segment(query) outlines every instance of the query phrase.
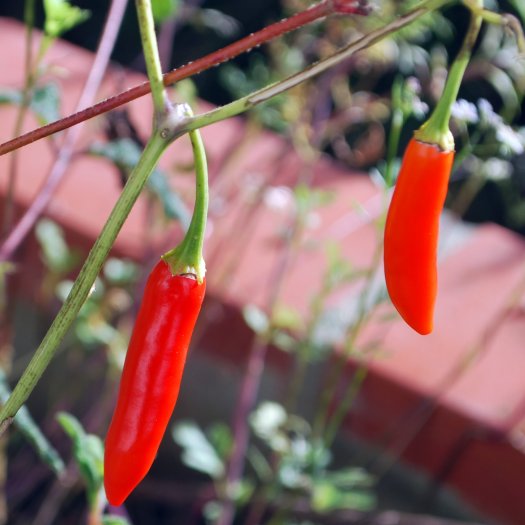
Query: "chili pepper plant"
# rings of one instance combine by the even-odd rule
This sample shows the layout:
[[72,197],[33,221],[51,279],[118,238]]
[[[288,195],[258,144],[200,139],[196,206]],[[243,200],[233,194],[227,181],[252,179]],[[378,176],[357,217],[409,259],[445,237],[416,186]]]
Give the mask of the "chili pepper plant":
[[[124,523],[135,519],[125,511],[154,463],[163,440],[178,443],[185,466],[200,474],[185,501],[206,523],[294,523],[303,518],[317,521],[353,508],[355,520],[378,505],[377,486],[386,471],[358,461],[334,463],[334,442],[367,374],[367,363],[381,352],[381,342],[361,348],[358,337],[390,300],[407,324],[420,334],[432,332],[434,304],[439,298],[439,268],[437,262],[439,224],[450,177],[487,156],[486,147],[496,137],[497,148],[488,155],[499,162],[523,150],[523,136],[508,124],[517,116],[525,73],[519,67],[499,66],[516,88],[507,90],[501,116],[487,100],[457,100],[472,55],[497,62],[497,53],[487,57],[486,41],[477,42],[482,24],[490,38],[500,38],[507,50],[524,53],[525,41],[519,20],[512,15],[486,9],[481,0],[424,0],[408,7],[387,1],[376,7],[363,0],[323,0],[318,3],[291,2],[294,14],[175,70],[163,72],[154,28],[163,30],[184,14],[178,3],[136,0],[135,5],[148,81],[96,104],[93,96],[105,70],[127,2],[112,0],[97,57],[75,114],[59,117],[57,87],[46,81],[46,53],[55,40],[90,15],[66,1],[44,1],[43,39],[34,54],[36,1],[25,0],[26,47],[25,84],[20,90],[2,90],[0,100],[18,108],[13,138],[0,146],[0,155],[11,154],[0,244],[3,331],[0,429],[3,434],[13,426],[59,480],[52,485],[48,497],[58,501],[51,512],[44,501],[38,503],[37,519],[49,512],[60,515],[61,495],[74,492],[77,466],[86,492],[89,523]],[[206,273],[203,255],[208,204],[208,186],[205,147],[199,134],[200,129],[246,112],[248,128],[256,133],[265,126],[284,134],[305,167],[327,152],[353,168],[368,169],[383,192],[385,213],[377,219],[374,255],[368,268],[355,267],[328,238],[322,247],[327,261],[326,273],[316,276],[308,317],[303,316],[280,300],[290,265],[297,255],[311,249],[304,240],[316,211],[331,203],[331,194],[311,187],[311,169],[306,168],[292,190],[264,184],[254,190],[253,209],[278,194],[290,214],[285,234],[286,248],[276,265],[266,306],[245,305],[242,318],[254,335],[247,350],[247,369],[241,380],[230,427],[220,422],[203,431],[197,417],[169,424],[182,382],[189,346],[205,332],[214,298],[205,303]],[[71,246],[61,228],[42,216],[75,154],[103,157],[119,168],[123,192],[87,256]],[[72,442],[74,462],[68,466],[28,411],[34,389],[47,373],[66,386],[66,378],[53,375],[54,359],[64,340],[68,343],[56,361],[77,354],[80,368],[94,366],[96,383],[104,393],[93,403],[88,433],[76,416],[62,412],[55,417]],[[38,298],[45,304],[58,295],[63,303],[27,365],[21,369],[13,345],[7,283],[17,267],[17,251],[35,231],[46,270]],[[181,242],[160,253],[149,253],[145,265],[109,256],[116,237],[139,196],[145,193],[149,203],[150,230],[164,229],[167,221],[179,221]],[[57,153],[49,178],[21,220],[15,215],[15,187],[23,181],[16,164],[26,144],[46,138]],[[268,53],[253,52],[246,63],[222,65],[221,78],[233,101],[202,113],[196,112],[195,85],[188,78],[262,45],[268,44]],[[188,134],[191,140],[196,188],[189,199],[175,192],[157,161],[172,144]],[[279,400],[260,399],[267,357],[273,348],[288,354],[293,366],[287,390]],[[252,213],[231,235],[233,248],[214,255],[208,268],[225,287],[241,262],[242,244],[255,226]],[[452,6],[470,20],[461,47],[452,61],[438,45],[431,54],[424,47],[424,35],[446,39],[451,25],[444,13]],[[150,97],[153,108],[151,132],[146,142],[134,128],[124,105],[141,96]],[[106,114],[106,139],[78,152],[75,147],[80,128],[87,119]],[[304,415],[300,401],[309,391],[308,376],[317,367],[327,377],[312,409]],[[333,298],[356,288],[361,291],[351,319],[330,307]],[[453,193],[459,209],[476,196],[471,186]],[[27,114],[35,114],[41,126],[22,135]],[[386,288],[376,286],[384,268]],[[106,350],[102,369],[99,358],[101,348]],[[397,178],[391,204],[387,198]],[[232,151],[222,165],[236,159]],[[356,364],[349,376],[348,359]],[[117,397],[109,393],[120,383]],[[62,142],[53,134],[64,131]],[[166,86],[175,85],[176,97]]]

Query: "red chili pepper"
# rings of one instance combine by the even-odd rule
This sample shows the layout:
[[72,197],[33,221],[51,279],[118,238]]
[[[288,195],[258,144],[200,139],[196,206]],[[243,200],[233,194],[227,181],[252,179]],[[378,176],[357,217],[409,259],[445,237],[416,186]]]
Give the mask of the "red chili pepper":
[[446,196],[448,183],[454,157],[454,151],[443,151],[436,145],[423,142],[413,138],[410,142],[404,156],[399,175],[386,220],[384,243],[384,260],[386,283],[392,302],[403,318],[413,329],[423,335],[432,332],[434,307],[437,291],[437,270],[436,266],[439,220]]
[[182,275],[173,275],[167,263],[161,260],[152,271],[147,282],[143,299],[134,328],[124,366],[116,408],[106,438],[104,479],[106,492],[109,502],[114,505],[120,505],[147,473],[153,462],[176,402],[189,344],[205,293],[205,279],[201,284],[194,278]]
[[472,48],[476,41],[482,22],[481,15],[473,13],[461,48],[451,68],[442,94],[431,116],[415,133],[406,150],[386,220],[384,242],[384,257],[385,275],[388,291],[394,305],[407,323],[422,335],[429,334],[433,328],[433,316],[437,290],[437,249],[439,220],[446,196],[448,183],[454,158],[454,140],[449,128],[452,106],[457,97],[463,76],[470,59]]
[[187,232],[180,245],[165,254],[152,271],[148,279],[125,361],[116,408],[106,438],[104,462],[104,483],[108,500],[112,505],[120,505],[147,473],[153,462],[176,402],[191,336],[203,301],[206,286],[204,261],[202,255],[208,205],[208,180],[205,150],[198,131],[189,131],[194,154],[196,178],[196,188],[194,212]]

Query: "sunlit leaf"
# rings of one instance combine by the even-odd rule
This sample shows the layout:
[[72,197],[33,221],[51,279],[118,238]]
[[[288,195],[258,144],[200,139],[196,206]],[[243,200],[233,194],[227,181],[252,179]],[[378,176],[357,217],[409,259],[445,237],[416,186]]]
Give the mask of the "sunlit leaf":
[[[170,186],[166,175],[160,169],[155,169],[148,179],[147,186],[156,196],[162,204],[165,215],[171,219],[178,220],[186,229],[189,224],[191,216],[186,206],[180,197]],[[129,173],[135,167],[139,160],[141,155],[141,149],[138,144],[127,138],[124,138],[105,143],[93,143],[89,149],[89,152],[94,155],[103,157],[112,162],[118,167]]]
[[238,20],[216,9],[208,8],[204,9],[200,9],[192,21],[212,30],[221,37],[233,37],[239,32],[241,25]]
[[156,23],[161,23],[170,18],[175,17],[179,8],[180,8],[181,2],[180,0],[152,0],[151,4],[152,8],[153,16]]
[[246,323],[256,334],[263,334],[267,332],[269,328],[270,324],[268,316],[258,307],[254,305],[248,305],[243,308],[243,316]]
[[123,285],[134,281],[138,274],[138,269],[137,264],[130,260],[120,259],[111,257],[106,260],[103,270],[104,276],[111,284]]
[[65,273],[71,270],[79,260],[79,254],[70,250],[65,240],[63,229],[54,222],[48,219],[42,219],[37,224],[35,230],[36,237],[39,242],[42,252],[42,256],[47,267],[52,271],[58,273]]
[[102,525],[130,525],[130,523],[126,518],[122,516],[110,515],[103,515],[102,518]]
[[215,479],[221,477],[224,473],[225,467],[223,462],[210,442],[204,433],[195,423],[188,421],[184,421],[174,424],[172,431],[172,437],[177,444],[182,447],[182,460],[185,465],[193,469],[206,474]]
[[226,459],[231,452],[233,445],[233,436],[230,427],[224,423],[216,423],[212,425],[207,433],[210,442],[218,454],[222,459]]
[[18,105],[22,103],[23,97],[22,92],[18,90],[6,88],[2,88],[0,91],[0,104],[7,104]]
[[[43,462],[51,468],[55,473],[59,475],[63,473],[65,469],[64,463],[56,450],[47,439],[33,419],[25,404],[18,411],[14,419],[15,426],[34,449]],[[0,369],[0,402],[5,403],[10,395],[10,391],[4,373]]]
[[57,38],[64,33],[88,19],[90,15],[90,12],[72,5],[66,0],[44,0],[44,7],[45,15],[44,30],[47,35],[53,38]]
[[376,505],[376,498],[372,492],[362,491],[346,491],[340,490],[333,484],[326,482],[320,482],[315,485],[312,494],[312,507],[319,512],[328,512],[337,509],[341,509],[348,508],[363,511],[369,511],[374,509]]
[[73,444],[73,456],[79,468],[82,477],[86,485],[88,499],[91,505],[95,501],[102,486],[103,478],[103,459],[104,449],[102,441],[98,436],[91,434],[87,434],[78,420],[73,416],[64,412],[57,414],[57,419],[61,426],[71,439]]
[[60,91],[58,87],[55,83],[47,83],[35,89],[30,103],[30,107],[35,114],[37,118],[42,125],[58,120],[60,117]]

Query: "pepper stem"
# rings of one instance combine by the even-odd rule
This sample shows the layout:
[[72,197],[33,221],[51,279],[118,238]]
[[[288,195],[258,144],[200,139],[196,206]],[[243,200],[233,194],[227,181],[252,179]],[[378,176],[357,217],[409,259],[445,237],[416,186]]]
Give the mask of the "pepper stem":
[[194,156],[196,179],[196,185],[195,204],[192,218],[185,237],[177,247],[164,254],[161,258],[169,265],[173,275],[194,274],[199,284],[203,281],[206,269],[204,260],[202,256],[207,216],[209,196],[207,163],[204,145],[199,130],[189,131]]
[[[429,119],[416,131],[414,135],[417,140],[428,143],[437,145],[444,151],[450,151],[454,150],[454,139],[449,128],[449,123],[453,104],[456,100],[462,80],[470,59],[473,47],[477,39],[482,23],[482,17],[471,8],[471,20],[461,48],[450,70],[443,93],[437,105]],[[483,6],[483,0],[475,0],[471,3],[476,3],[481,9]]]

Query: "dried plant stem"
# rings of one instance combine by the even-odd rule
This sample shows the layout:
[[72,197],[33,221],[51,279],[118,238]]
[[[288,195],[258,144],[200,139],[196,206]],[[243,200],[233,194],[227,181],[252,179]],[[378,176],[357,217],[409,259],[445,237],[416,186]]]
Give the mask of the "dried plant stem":
[[[10,259],[17,248],[31,230],[38,219],[46,208],[63,178],[73,154],[73,149],[83,126],[77,126],[67,132],[64,142],[47,178],[37,196],[23,216],[11,231],[0,248],[0,262]],[[91,104],[98,90],[109,61],[116,39],[127,4],[127,0],[113,0],[110,9],[95,58],[87,80],[77,105],[78,110]]]
[[[33,63],[33,46],[35,6],[35,0],[29,0],[25,2],[24,11],[24,18],[26,29],[25,40],[24,73],[24,86],[22,92],[22,97],[15,123],[13,135],[15,138],[21,134],[23,125],[31,99],[35,78]],[[18,163],[18,156],[14,153],[11,158],[8,170],[8,180],[2,226],[2,238],[9,230],[13,220],[14,208],[14,200]]]
[[[333,3],[329,0],[324,0],[314,6],[287,19],[282,20],[221,49],[171,71],[163,76],[163,82],[165,86],[171,85],[183,79],[197,74],[231,59],[279,36],[334,13]],[[31,143],[112,110],[150,93],[150,82],[145,82],[128,90],[50,124],[39,128],[0,145],[0,155],[13,151]]]

